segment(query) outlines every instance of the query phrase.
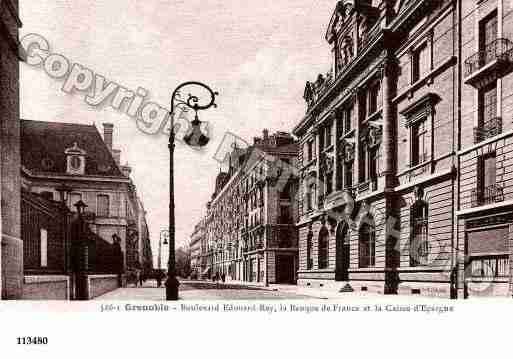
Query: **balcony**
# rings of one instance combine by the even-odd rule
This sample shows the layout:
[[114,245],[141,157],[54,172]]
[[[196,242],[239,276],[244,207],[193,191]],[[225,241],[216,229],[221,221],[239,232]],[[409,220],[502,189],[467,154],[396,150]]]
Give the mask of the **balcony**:
[[482,126],[474,127],[474,143],[476,144],[483,141],[487,139],[498,135],[502,133],[502,120],[499,116],[486,122]]
[[476,189],[472,190],[471,197],[471,204],[472,208],[482,206],[504,201],[504,193],[503,186],[499,184],[495,184],[484,188],[485,189]]
[[513,48],[513,42],[504,38],[499,38],[487,44],[483,50],[479,51],[468,58],[465,62],[465,83],[480,88],[491,81],[504,76],[513,70],[512,64]]

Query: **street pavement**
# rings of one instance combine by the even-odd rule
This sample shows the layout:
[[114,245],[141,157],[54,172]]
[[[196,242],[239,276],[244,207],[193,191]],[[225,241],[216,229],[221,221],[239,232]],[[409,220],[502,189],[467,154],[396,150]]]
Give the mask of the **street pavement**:
[[[319,299],[319,296],[297,293],[291,290],[284,291],[273,288],[256,287],[239,284],[226,284],[203,281],[181,281],[180,290],[180,299],[183,300],[279,300],[298,300]],[[97,300],[113,300],[160,301],[165,300],[165,287],[157,288],[156,281],[150,280],[144,283],[143,287],[138,287],[130,286],[126,288],[120,288],[95,299]]]

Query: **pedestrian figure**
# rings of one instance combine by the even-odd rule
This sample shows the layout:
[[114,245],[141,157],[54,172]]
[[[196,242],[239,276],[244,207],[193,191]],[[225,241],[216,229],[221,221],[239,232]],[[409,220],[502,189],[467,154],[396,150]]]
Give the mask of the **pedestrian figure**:
[[137,270],[135,272],[135,287],[139,286],[138,285],[138,282],[140,282],[140,272],[141,271]]
[[143,285],[143,276],[141,273],[139,276],[139,282],[141,289]]
[[157,285],[158,288],[160,288],[162,283],[162,275],[161,271],[158,271],[156,275]]
[[221,276],[221,279],[223,283],[225,283],[226,277],[225,273],[224,272]]

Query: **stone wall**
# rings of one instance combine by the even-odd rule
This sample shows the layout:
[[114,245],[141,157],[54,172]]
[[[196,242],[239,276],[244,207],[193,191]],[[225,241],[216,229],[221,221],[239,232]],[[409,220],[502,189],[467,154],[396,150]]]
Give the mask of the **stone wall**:
[[119,287],[118,280],[118,275],[88,275],[89,285],[89,298],[93,299],[118,288]]
[[70,291],[69,286],[69,277],[62,275],[49,275],[47,276],[25,276],[22,299],[27,300],[68,300]]

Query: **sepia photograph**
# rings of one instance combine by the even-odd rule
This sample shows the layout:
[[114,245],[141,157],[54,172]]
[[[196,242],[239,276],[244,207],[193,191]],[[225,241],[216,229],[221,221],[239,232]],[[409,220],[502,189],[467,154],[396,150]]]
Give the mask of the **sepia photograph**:
[[[218,333],[207,340],[213,344],[244,335],[233,328],[248,328],[248,336],[264,336],[271,317],[276,324],[268,335],[298,342],[323,343],[340,329],[351,347],[350,326],[361,332],[375,319],[374,331],[425,325],[428,332],[487,327],[486,318],[511,315],[513,294],[513,0],[223,0],[37,0],[0,0],[0,232],[1,346],[12,346],[23,357],[34,357],[35,349],[65,350],[56,342],[71,334],[56,323],[44,329],[53,319],[81,326],[85,312],[99,323],[79,330],[91,333],[90,349],[111,333],[113,343],[126,339],[122,332],[159,322],[155,333],[141,333],[141,352],[145,336],[163,341],[166,322],[187,337],[210,321],[219,322]],[[300,327],[323,327],[330,334],[296,334]],[[43,317],[31,331],[23,321]],[[493,335],[496,328],[481,339],[506,340]],[[355,356],[366,342],[354,341]],[[286,355],[307,355],[298,347]],[[432,326],[433,319],[447,321],[448,325]]]

